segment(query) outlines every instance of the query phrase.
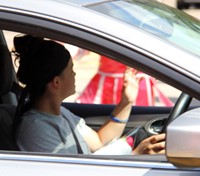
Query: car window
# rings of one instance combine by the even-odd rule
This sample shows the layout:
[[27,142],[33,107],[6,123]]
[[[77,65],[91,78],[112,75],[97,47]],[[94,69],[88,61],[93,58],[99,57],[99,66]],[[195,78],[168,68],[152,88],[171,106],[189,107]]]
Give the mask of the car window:
[[[100,55],[96,53],[76,47],[71,45],[65,44],[66,48],[67,48],[71,51],[74,63],[74,69],[76,73],[76,94],[65,101],[75,101],[76,103],[107,104],[116,104],[120,101],[121,92],[123,81],[123,74],[126,68],[126,65],[113,60],[105,56]],[[135,73],[137,78],[140,79],[139,86],[139,90],[132,90],[134,91],[138,91],[138,96],[135,105],[138,106],[167,106],[171,107],[180,95],[180,91],[140,71],[133,68],[133,72]]]
[[200,37],[199,32],[200,31],[199,26],[199,21],[191,16],[184,14],[180,13],[177,9],[169,7],[164,6],[162,3],[158,5],[158,3],[154,1],[145,0],[141,1],[135,0],[129,0],[125,1],[114,1],[106,2],[101,4],[97,4],[89,6],[88,8],[95,10],[109,16],[113,17],[133,26],[140,28],[147,32],[157,36],[166,40],[167,41],[175,44],[198,55],[199,55],[199,42]]
[[[73,102],[86,104],[90,103],[95,104],[117,104],[120,98],[121,89],[122,85],[123,73],[127,65],[114,61],[109,58],[87,50],[70,45],[66,44],[66,48],[70,49],[73,56],[74,65],[74,69],[76,73],[76,95],[72,96],[65,100]],[[181,93],[181,91],[153,77],[140,71],[133,68],[136,72],[137,70],[136,77],[140,79],[138,94],[135,106],[153,106],[172,107],[177,100]],[[200,105],[199,101],[194,98],[189,106],[196,106]]]
[[[76,73],[76,93],[63,101],[66,102],[72,102],[86,104],[117,104],[120,98],[122,85],[123,73],[126,67],[126,66],[105,56],[100,55],[91,51],[80,48],[76,46],[65,43],[62,43],[70,52],[72,56],[74,65],[74,70]],[[133,71],[136,72],[136,77],[140,79],[138,94],[136,102],[134,105],[139,106],[160,106],[169,107],[173,106],[176,101],[180,95],[181,91],[153,77],[133,68]],[[20,34],[20,33],[9,31],[4,31],[5,36],[10,52],[13,48],[13,37]],[[199,101],[193,100],[191,106],[199,105]],[[15,71],[17,71],[18,67],[18,63],[13,60]]]

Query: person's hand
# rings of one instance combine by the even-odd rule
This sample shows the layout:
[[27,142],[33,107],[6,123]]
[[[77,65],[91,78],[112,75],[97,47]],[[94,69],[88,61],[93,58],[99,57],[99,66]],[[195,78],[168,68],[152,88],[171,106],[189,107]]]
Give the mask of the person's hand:
[[140,79],[136,78],[137,70],[132,71],[134,70],[133,69],[129,67],[127,67],[124,73],[124,81],[122,93],[122,102],[127,103],[131,103],[132,105],[135,101],[138,93],[139,84],[139,80]]
[[142,154],[164,154],[165,152],[165,134],[157,134],[159,135],[154,135],[148,138],[143,140],[133,151],[133,155]]

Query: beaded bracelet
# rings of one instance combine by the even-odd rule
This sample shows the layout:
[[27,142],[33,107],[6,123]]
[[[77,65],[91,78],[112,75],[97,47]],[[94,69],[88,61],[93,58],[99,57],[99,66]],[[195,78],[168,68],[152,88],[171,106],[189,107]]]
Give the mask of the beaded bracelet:
[[128,121],[128,119],[122,120],[119,119],[111,114],[110,117],[112,121],[119,123],[127,123]]

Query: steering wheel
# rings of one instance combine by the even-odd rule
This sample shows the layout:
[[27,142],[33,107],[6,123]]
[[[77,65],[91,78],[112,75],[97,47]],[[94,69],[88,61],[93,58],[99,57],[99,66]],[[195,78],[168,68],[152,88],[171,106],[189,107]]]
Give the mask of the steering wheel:
[[189,106],[191,102],[192,98],[191,96],[183,92],[182,92],[175,104],[170,113],[160,133],[165,133],[166,131],[167,126],[175,119],[181,114],[186,111]]
[[[175,119],[181,114],[186,111],[189,106],[191,102],[192,98],[191,96],[183,92],[182,92],[178,99],[177,100],[174,106],[171,110],[167,119],[166,120],[164,125],[163,126],[161,131],[159,132],[161,133],[165,133],[166,131],[167,126]],[[149,137],[145,131],[145,130],[141,128],[142,129],[138,130],[136,136],[135,134],[136,139],[135,140],[136,142],[134,147],[138,147],[137,146],[140,142],[148,137]]]

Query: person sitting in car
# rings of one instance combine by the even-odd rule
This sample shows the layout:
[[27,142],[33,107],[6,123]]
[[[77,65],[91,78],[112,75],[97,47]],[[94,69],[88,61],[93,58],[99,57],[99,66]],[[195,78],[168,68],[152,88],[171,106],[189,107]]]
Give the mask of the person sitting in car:
[[[127,68],[124,74],[124,80],[121,100],[112,112],[110,117],[100,129],[96,131],[87,126],[83,118],[77,116],[61,105],[64,99],[75,93],[75,73],[73,70],[73,65],[71,56],[67,49],[62,45],[54,41],[28,35],[18,36],[14,38],[14,43],[16,59],[19,59],[19,68],[17,72],[17,76],[20,82],[24,84],[25,86],[18,105],[14,126],[16,143],[20,150],[24,151],[57,153],[68,154],[91,154],[100,149],[111,140],[121,137],[123,132],[131,111],[132,105],[136,98],[138,92],[132,92],[132,90],[137,90],[138,81],[130,68]],[[133,154],[145,154],[165,153],[165,134],[158,135],[152,136],[144,140],[133,150]]]

